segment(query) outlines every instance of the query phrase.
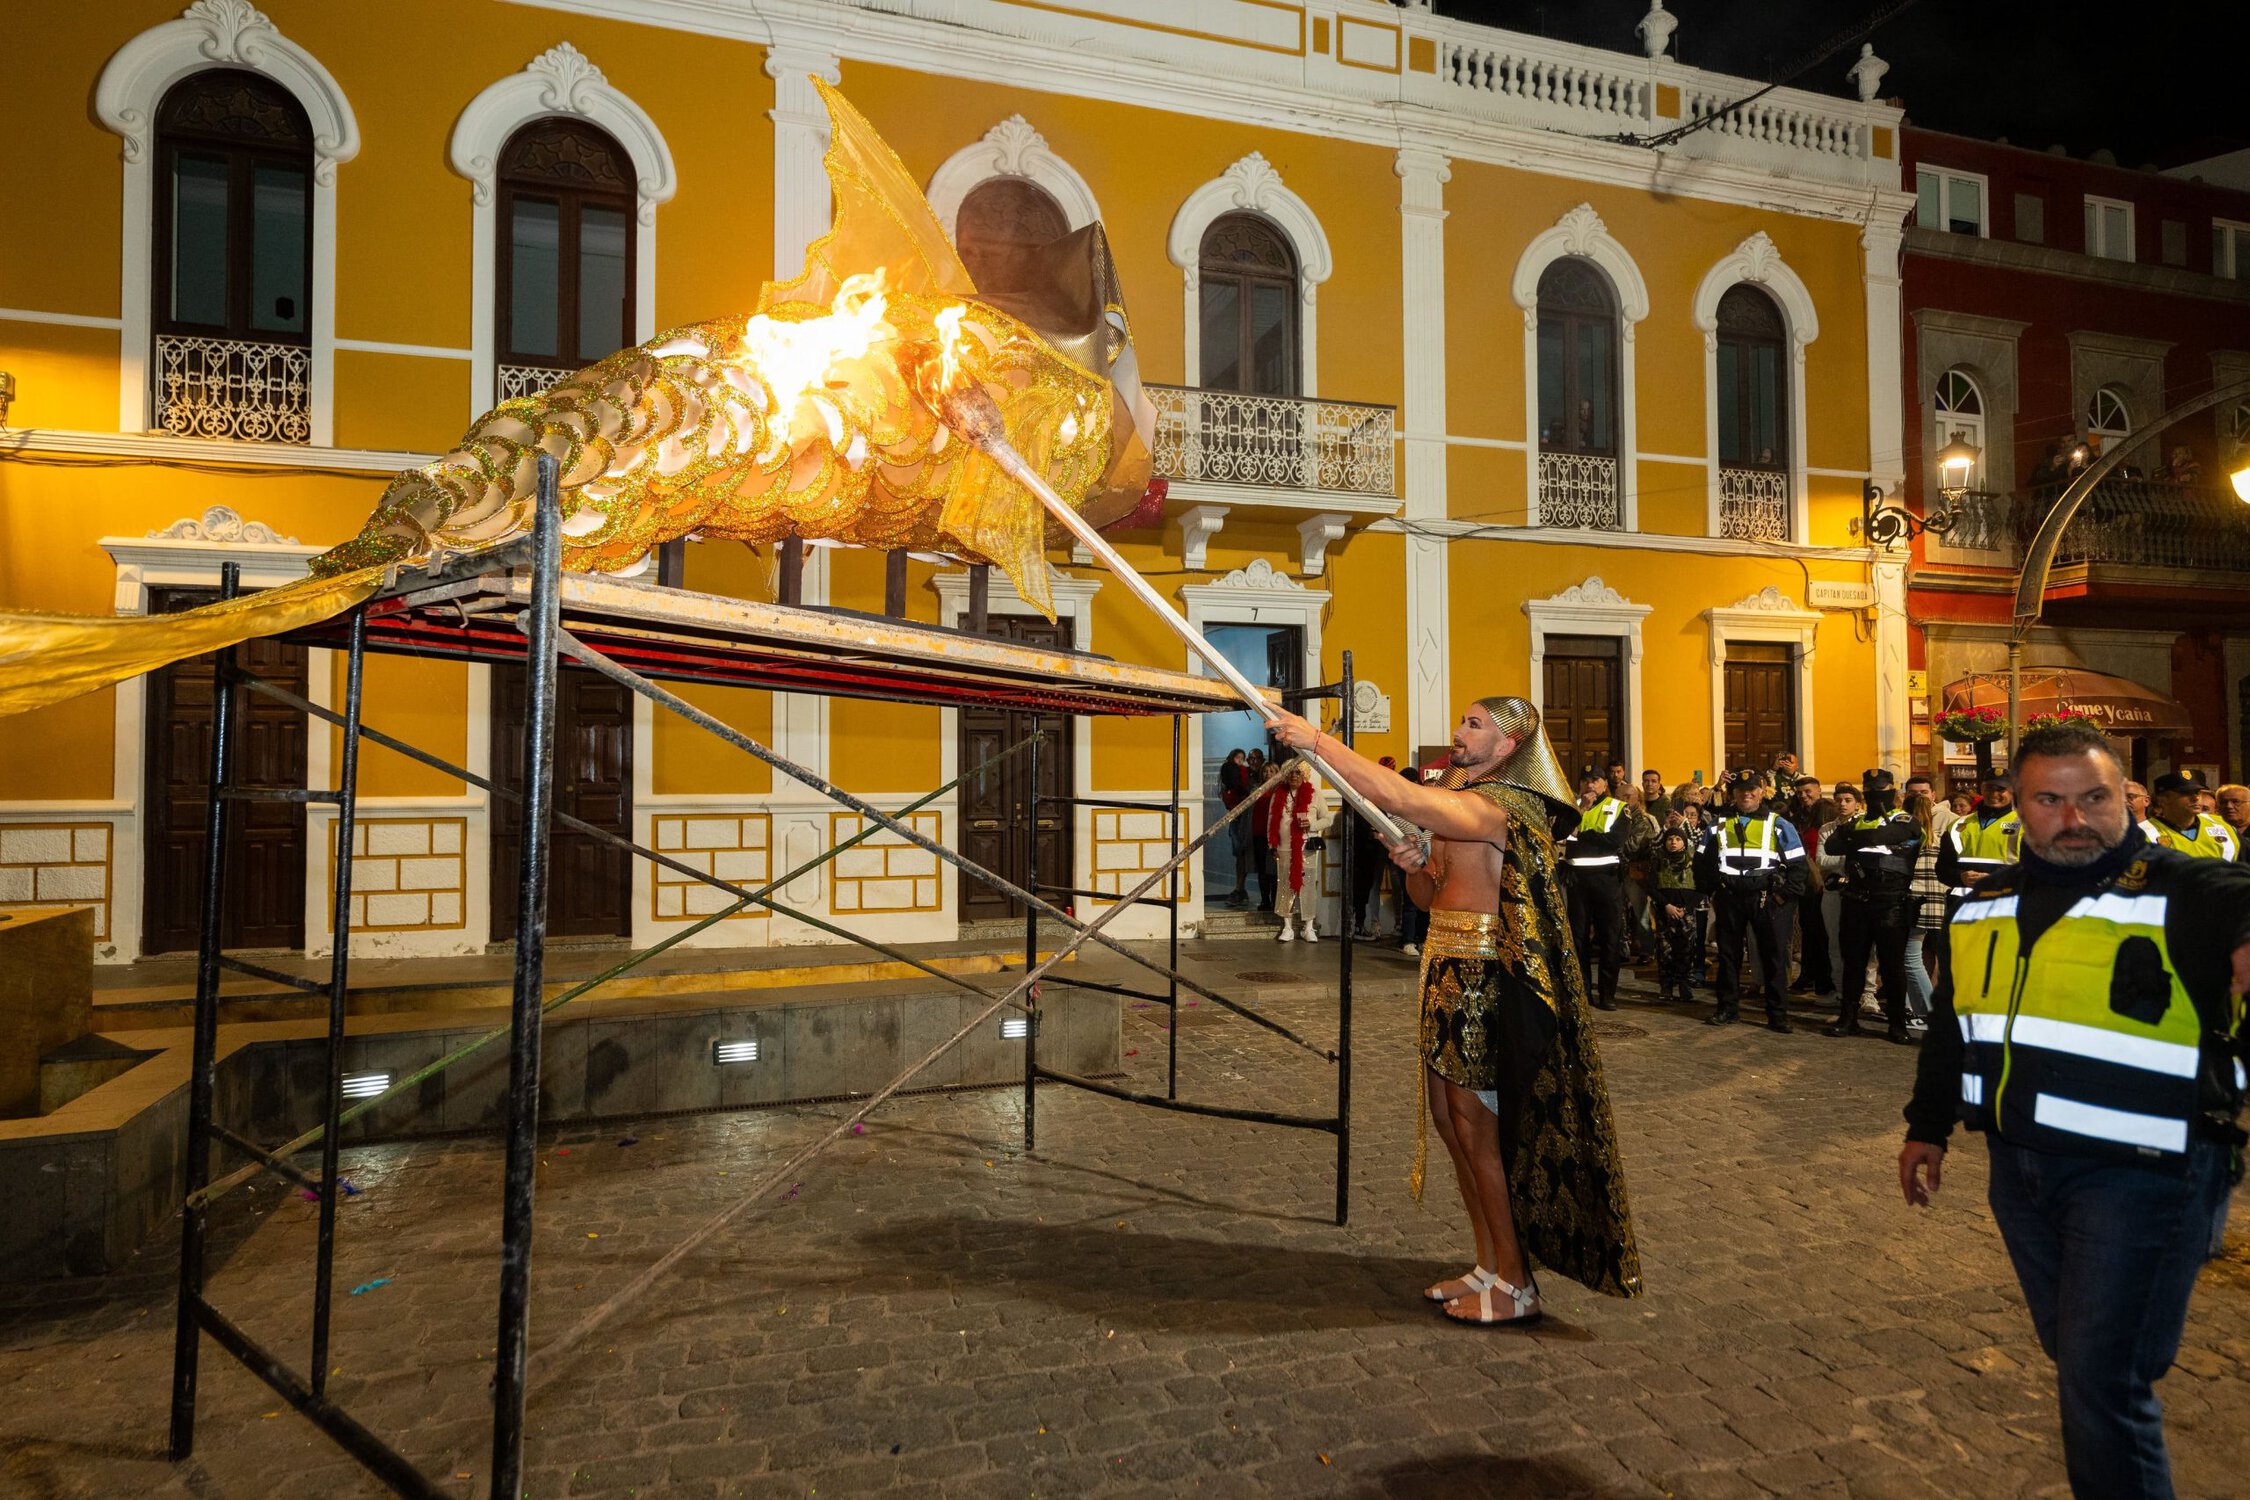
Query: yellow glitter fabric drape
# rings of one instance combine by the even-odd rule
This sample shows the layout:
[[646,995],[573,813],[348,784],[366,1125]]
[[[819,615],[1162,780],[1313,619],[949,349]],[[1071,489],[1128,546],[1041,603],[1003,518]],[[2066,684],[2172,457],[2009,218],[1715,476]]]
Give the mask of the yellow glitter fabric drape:
[[929,398],[939,382],[977,381],[999,405],[1010,442],[1061,496],[1101,525],[1129,511],[1146,486],[1148,421],[1107,249],[1097,225],[1078,232],[1046,261],[1057,286],[982,299],[910,176],[870,124],[833,90],[821,86],[833,129],[825,164],[835,199],[834,229],[811,247],[797,280],[764,288],[756,312],[676,328],[485,414],[451,452],[393,479],[358,536],[314,560],[311,579],[203,610],[143,619],[0,615],[0,715],[58,701],[214,648],[312,623],[367,598],[387,565],[492,550],[529,530],[537,456],[550,453],[561,467],[565,568],[608,572],[635,567],[660,543],[684,536],[766,543],[793,536],[875,547],[941,550],[1002,566],[1023,598],[1047,610],[1048,518],[1036,499],[938,422]]

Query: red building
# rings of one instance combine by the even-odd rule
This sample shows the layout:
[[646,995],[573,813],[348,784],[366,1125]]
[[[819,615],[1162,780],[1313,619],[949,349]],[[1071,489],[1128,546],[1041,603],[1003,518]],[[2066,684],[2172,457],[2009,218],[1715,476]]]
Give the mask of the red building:
[[[1910,128],[1904,132],[1905,171],[1921,202],[1903,251],[1905,500],[1925,517],[1943,508],[1935,455],[1957,434],[1981,452],[1952,530],[1917,537],[1908,580],[1910,666],[1915,669],[1916,766],[1963,770],[1971,756],[1930,733],[1948,683],[2004,669],[2017,564],[2042,514],[2077,462],[2220,383],[2250,379],[2250,193],[2195,180],[2193,166],[2162,174]],[[2127,735],[2139,769],[2195,766],[2240,780],[2250,755],[2250,508],[2235,499],[2226,475],[2250,459],[2250,397],[2182,421],[2136,450],[2080,511],[2059,550],[2027,665],[2083,668],[2132,680],[2178,706]]]

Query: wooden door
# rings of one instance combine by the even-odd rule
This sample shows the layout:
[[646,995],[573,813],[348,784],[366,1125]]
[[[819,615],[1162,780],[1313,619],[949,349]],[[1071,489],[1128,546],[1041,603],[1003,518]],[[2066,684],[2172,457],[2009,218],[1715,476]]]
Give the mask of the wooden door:
[[[1020,885],[1025,882],[1025,846],[1021,831],[1029,770],[1028,749],[982,774],[970,777],[960,788],[960,850],[967,858]],[[1038,750],[1038,792],[1043,799],[1072,793],[1073,721],[1069,715],[1024,713],[965,706],[959,710],[959,764],[963,772],[1019,741],[1036,725],[1049,733]],[[1039,879],[1046,884],[1073,883],[1072,807],[1045,802],[1039,809],[1035,830]],[[1067,648],[1071,642],[1070,621],[998,614],[987,619],[987,634],[1022,645]],[[1022,907],[965,873],[958,880],[961,922],[986,921],[1022,916]]]
[[1588,765],[1605,771],[1611,762],[1627,760],[1623,675],[1619,640],[1613,637],[1547,636],[1543,658],[1543,722],[1557,756],[1573,783]]
[[1782,751],[1796,749],[1795,666],[1792,647],[1781,643],[1729,643],[1724,668],[1724,704],[1727,765],[1721,771],[1742,766],[1769,769]]
[[[149,676],[146,720],[143,954],[193,951],[199,945],[213,712],[216,698],[215,658],[207,655],[167,667]],[[306,872],[306,808],[300,803],[240,801],[230,809],[221,941],[226,948],[303,949]],[[242,690],[237,695],[234,781],[241,786],[302,788],[306,786],[307,726],[303,715],[261,695]],[[261,638],[239,647],[238,660],[246,670],[302,696],[309,696],[307,652]],[[175,612],[218,598],[214,589],[152,590],[152,612]]]
[[[566,665],[558,673],[555,724],[554,807],[621,837],[631,838],[632,694],[628,689],[590,670]],[[597,937],[630,935],[631,855],[559,823],[551,830],[548,935],[558,937]],[[518,801],[495,797],[491,814],[491,927],[494,941],[511,941],[516,933],[523,819]],[[528,676],[520,665],[493,666],[491,779],[511,791],[521,787]]]

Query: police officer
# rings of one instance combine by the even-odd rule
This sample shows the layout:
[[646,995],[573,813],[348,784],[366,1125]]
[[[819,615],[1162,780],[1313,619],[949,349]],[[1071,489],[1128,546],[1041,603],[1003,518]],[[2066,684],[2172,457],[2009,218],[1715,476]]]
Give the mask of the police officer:
[[1580,777],[1579,822],[1563,843],[1574,939],[1583,966],[1585,987],[1596,1009],[1614,1010],[1620,968],[1624,958],[1627,914],[1626,865],[1639,841],[1640,820],[1630,814],[1626,803],[1612,795],[1607,775],[1589,766]]
[[1991,874],[2016,862],[2020,851],[2021,824],[2013,805],[2011,790],[2005,777],[1986,778],[1979,806],[1954,822],[1940,839],[1935,875],[1949,890],[1949,907],[1970,894],[1974,886]]
[[1822,1033],[1835,1038],[1859,1033],[1859,1008],[1870,951],[1876,958],[1890,1041],[1904,1045],[1912,1040],[1905,1021],[1905,945],[1913,923],[1912,875],[1922,842],[1919,825],[1896,805],[1896,779],[1888,770],[1870,769],[1861,778],[1866,810],[1849,824],[1839,824],[1824,847],[1842,857],[1845,873],[1840,930],[1842,957],[1839,1018]]
[[2060,1421],[2070,1490],[2082,1500],[2173,1495],[2156,1383],[2175,1359],[2193,1283],[2223,1229],[2229,1187],[2240,1175],[2243,1035],[2232,993],[2250,988],[2250,869],[2155,846],[2128,817],[2123,766],[2101,732],[2076,724],[2027,733],[2013,757],[2023,857],[1979,882],[1949,920],[1950,976],[1937,985],[1899,1159],[1900,1189],[1909,1205],[1925,1204],[1939,1187],[1945,1145],[1956,1118],[1987,1137],[1990,1203],[2042,1345],[2057,1367]]
[[2196,857],[2235,861],[2243,858],[2241,843],[2234,830],[2216,815],[2197,811],[2197,796],[2206,790],[2198,778],[2171,771],[2154,779],[2149,815],[2140,825],[2140,830],[2152,843]]
[[1727,784],[1732,807],[1706,834],[1697,855],[1697,886],[1714,897],[1717,948],[1716,1009],[1706,1024],[1723,1025],[1738,1020],[1741,962],[1745,937],[1751,941],[1764,986],[1769,1029],[1785,1033],[1793,1029],[1786,1012],[1789,913],[1806,880],[1804,848],[1794,827],[1766,806],[1764,778],[1755,769],[1743,768]]

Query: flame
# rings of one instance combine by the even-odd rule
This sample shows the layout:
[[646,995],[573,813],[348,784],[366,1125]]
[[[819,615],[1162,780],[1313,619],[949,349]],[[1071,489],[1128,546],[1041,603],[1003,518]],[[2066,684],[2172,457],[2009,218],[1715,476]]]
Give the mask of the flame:
[[749,318],[742,335],[744,362],[761,379],[774,401],[773,412],[783,423],[807,395],[832,383],[847,362],[864,358],[876,345],[897,338],[897,330],[888,322],[883,270],[848,277],[831,304],[829,313],[799,321],[786,321],[762,314]]
[[936,313],[933,321],[940,338],[939,389],[951,389],[957,384],[962,366],[962,353],[964,342],[961,325],[967,307],[956,303]]

